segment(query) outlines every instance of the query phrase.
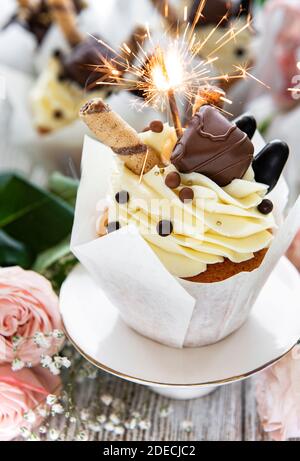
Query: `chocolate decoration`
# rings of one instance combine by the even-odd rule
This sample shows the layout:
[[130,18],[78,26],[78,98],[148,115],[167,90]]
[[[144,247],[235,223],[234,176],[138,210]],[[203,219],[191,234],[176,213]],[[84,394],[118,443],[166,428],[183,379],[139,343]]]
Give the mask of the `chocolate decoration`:
[[173,231],[173,225],[170,221],[166,220],[161,220],[157,225],[157,233],[162,237],[166,237],[170,235]]
[[64,114],[63,111],[58,109],[59,110],[55,110],[53,113],[54,118],[59,119],[60,119],[64,118]]
[[129,197],[130,197],[128,192],[123,190],[123,191],[118,192],[115,196],[115,198],[118,204],[125,204],[129,202]]
[[251,139],[252,139],[254,135],[257,128],[257,125],[256,120],[253,116],[246,114],[245,115],[241,115],[241,116],[234,120],[234,122],[239,129],[245,133],[246,133],[250,140]]
[[170,188],[171,189],[175,189],[179,186],[181,182],[181,178],[178,172],[171,172],[166,176],[165,181],[166,186]]
[[179,192],[179,196],[180,200],[184,203],[187,202],[191,202],[194,198],[194,192],[191,188],[187,187],[185,187]]
[[120,223],[117,221],[115,222],[110,222],[107,226],[107,232],[110,233],[114,232],[120,229],[121,227]]
[[286,163],[288,159],[289,153],[289,149],[288,145],[284,142],[278,140],[274,140],[266,145],[261,151],[255,158],[252,164],[255,176],[255,179],[257,182],[265,184],[269,186],[268,192],[272,191],[276,185],[280,177]]
[[171,161],[180,172],[185,173],[197,172],[206,176],[222,187],[226,186],[234,179],[238,179],[242,178],[252,162],[254,149],[253,145],[246,134],[241,131],[236,125],[230,122],[216,109],[208,105],[200,107],[201,108],[191,120],[183,135],[178,141],[174,149],[171,157]]
[[[88,38],[74,47],[71,52],[65,55],[61,60],[62,66],[64,71],[64,75],[70,80],[75,82],[83,88],[90,90],[94,90],[97,82],[106,75],[106,71],[101,71],[101,66],[106,65],[107,62],[120,62],[120,57],[110,49],[92,37],[88,37]],[[98,40],[101,37],[94,35]],[[96,87],[100,90],[100,85]],[[121,71],[121,67],[117,68]],[[104,86],[108,89],[110,87]]]
[[164,127],[163,123],[159,120],[154,120],[156,121],[152,121],[149,126],[150,130],[155,133],[161,133],[163,131]]
[[259,212],[265,215],[270,214],[273,210],[274,206],[271,200],[267,199],[264,199],[258,206],[257,208]]
[[[242,1],[238,0],[234,0],[230,1],[226,0],[211,0],[206,2],[205,6],[202,12],[202,15],[197,24],[197,26],[206,25],[217,25],[226,13],[228,16],[228,20],[239,16]],[[190,23],[193,23],[199,4],[199,0],[194,0],[193,4],[190,11],[189,20]],[[219,25],[222,27],[226,27],[229,23],[225,20]]]

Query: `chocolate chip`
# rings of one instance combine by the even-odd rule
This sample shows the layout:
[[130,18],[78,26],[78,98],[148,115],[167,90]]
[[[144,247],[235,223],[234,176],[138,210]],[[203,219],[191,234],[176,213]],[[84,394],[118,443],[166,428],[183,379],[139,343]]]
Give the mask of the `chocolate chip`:
[[162,237],[166,237],[170,235],[173,231],[173,223],[167,220],[161,220],[157,225],[157,233]]
[[53,52],[53,57],[58,59],[62,57],[62,51],[59,49],[55,49]]
[[179,197],[180,199],[183,203],[192,201],[194,198],[194,192],[191,188],[187,187],[184,187],[179,193]]
[[155,120],[150,123],[149,127],[151,131],[157,133],[161,133],[163,131],[164,127],[163,123],[161,121],[157,120]]
[[116,202],[120,204],[124,204],[129,202],[129,193],[127,191],[123,190],[119,192],[115,195]]
[[107,232],[110,233],[111,233],[120,229],[121,227],[120,223],[117,220],[116,222],[112,222],[107,225]]
[[239,47],[235,49],[235,53],[237,57],[243,57],[246,53],[246,52],[245,48]]
[[171,189],[173,189],[178,188],[181,182],[181,178],[178,172],[171,172],[166,176],[165,181],[166,186],[170,188]]
[[58,119],[62,119],[64,116],[63,112],[62,111],[62,110],[57,109],[59,110],[54,110],[53,114],[54,118]]
[[268,199],[264,199],[257,207],[259,212],[265,215],[270,214],[273,210],[273,203]]
[[63,82],[67,80],[67,78],[65,74],[61,73],[62,74],[59,74],[57,78],[59,82]]

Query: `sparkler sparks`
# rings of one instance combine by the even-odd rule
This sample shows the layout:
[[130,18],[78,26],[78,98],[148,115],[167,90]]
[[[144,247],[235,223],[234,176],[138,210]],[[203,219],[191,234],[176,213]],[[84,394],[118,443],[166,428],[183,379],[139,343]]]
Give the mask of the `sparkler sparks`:
[[[221,75],[213,75],[212,63],[218,59],[217,53],[232,40],[236,40],[241,33],[249,26],[251,21],[247,20],[246,24],[236,29],[232,27],[224,33],[222,37],[216,41],[216,47],[206,59],[200,57],[202,48],[223,22],[228,20],[227,13],[212,30],[204,40],[198,42],[195,29],[203,14],[206,0],[199,0],[199,5],[192,24],[186,23],[178,26],[178,32],[175,37],[170,35],[166,29],[161,40],[157,44],[153,39],[150,32],[149,26],[146,27],[145,42],[147,46],[138,43],[138,52],[132,49],[124,42],[119,54],[113,50],[117,57],[110,62],[105,62],[96,69],[106,76],[96,84],[121,87],[130,91],[134,91],[143,96],[144,100],[142,106],[152,106],[156,109],[162,111],[169,107],[178,137],[182,131],[176,100],[183,105],[187,102],[192,105],[199,87],[210,82],[214,84],[218,81],[226,81],[250,77],[262,85],[267,86],[251,74],[248,68],[234,65],[232,75],[225,74]],[[163,15],[169,16],[168,3],[165,1]],[[187,18],[187,8],[185,6],[183,15],[185,22]],[[223,102],[232,102],[224,97]],[[111,49],[102,40],[101,43]]]

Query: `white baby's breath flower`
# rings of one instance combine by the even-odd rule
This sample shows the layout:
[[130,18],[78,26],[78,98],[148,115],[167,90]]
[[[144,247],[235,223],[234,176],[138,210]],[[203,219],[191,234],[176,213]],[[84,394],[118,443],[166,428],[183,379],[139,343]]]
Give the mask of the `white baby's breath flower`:
[[52,334],[53,338],[58,339],[62,339],[64,338],[64,334],[61,330],[55,329],[57,330],[53,330]]
[[50,347],[51,343],[51,341],[41,332],[36,332],[33,338],[34,343],[39,347],[44,349],[48,349]]
[[62,414],[64,413],[64,409],[62,405],[59,403],[57,403],[52,406],[52,412],[55,414]]
[[47,432],[47,427],[45,426],[40,426],[39,431],[41,434],[46,434]]
[[31,410],[30,410],[24,413],[24,419],[31,424],[32,424],[36,421],[36,417],[35,413]]
[[94,421],[90,421],[88,424],[88,427],[91,431],[96,432],[100,432],[102,428],[101,424]]
[[130,430],[132,430],[136,429],[138,424],[138,420],[135,418],[131,418],[131,419],[126,421],[125,423],[125,427]]
[[80,417],[82,421],[87,421],[90,417],[90,411],[87,409],[82,409],[80,413]]
[[104,429],[108,432],[114,432],[115,427],[113,423],[109,422],[108,422],[104,425]]
[[162,406],[160,410],[160,414],[159,412],[161,418],[166,418],[173,412],[173,408],[172,407],[168,405],[169,406]]
[[61,362],[62,366],[67,369],[71,367],[71,361],[66,357],[62,357],[61,360],[62,358]]
[[110,421],[115,425],[119,425],[120,423],[120,419],[116,414],[112,413],[109,417]]
[[120,436],[122,436],[125,432],[125,428],[122,426],[118,425],[117,427],[116,425],[114,431],[115,435]]
[[141,420],[138,424],[139,429],[143,430],[147,430],[151,428],[151,422],[146,420]]
[[26,427],[21,427],[20,429],[20,433],[22,437],[26,440],[29,439],[29,438],[31,434],[30,430]]
[[113,397],[111,395],[107,394],[102,394],[100,398],[103,404],[107,406],[111,405],[112,401],[113,401]]
[[87,431],[80,431],[76,436],[76,441],[88,441],[88,435]]
[[107,420],[107,419],[106,415],[102,414],[100,416],[99,414],[96,418],[96,419],[100,424],[104,424]]
[[57,430],[53,428],[51,428],[48,433],[50,440],[54,441],[58,440],[60,435],[58,430]]
[[181,427],[184,431],[188,433],[192,432],[194,426],[192,421],[190,421],[186,420],[182,422]]
[[25,363],[20,359],[19,358],[15,358],[12,363],[12,371],[14,371],[15,372],[20,370],[24,368],[25,367]]
[[47,409],[43,406],[41,406],[37,408],[37,412],[42,418],[46,418],[48,414]]
[[51,406],[57,403],[58,399],[56,395],[49,394],[47,397],[46,402],[49,406]]
[[45,356],[43,355],[42,354],[40,362],[42,366],[42,367],[47,368],[49,368],[51,366],[52,362],[52,358],[48,355]]
[[54,376],[60,375],[60,368],[58,368],[56,364],[52,362],[49,367],[48,366],[50,372],[54,375],[56,375]]

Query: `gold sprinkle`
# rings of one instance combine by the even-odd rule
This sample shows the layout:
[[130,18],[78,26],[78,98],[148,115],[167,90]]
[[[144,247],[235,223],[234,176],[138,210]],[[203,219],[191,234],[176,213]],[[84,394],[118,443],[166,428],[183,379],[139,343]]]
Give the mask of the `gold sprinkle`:
[[190,180],[188,181],[187,182],[187,186],[192,186],[193,184],[194,183]]
[[222,222],[220,221],[218,221],[216,222],[217,226],[221,226],[222,224]]
[[160,174],[164,175],[163,174],[165,173],[165,169],[163,168],[160,169]]
[[160,174],[160,172],[156,171],[155,170],[155,174],[154,172],[155,176],[159,176]]

